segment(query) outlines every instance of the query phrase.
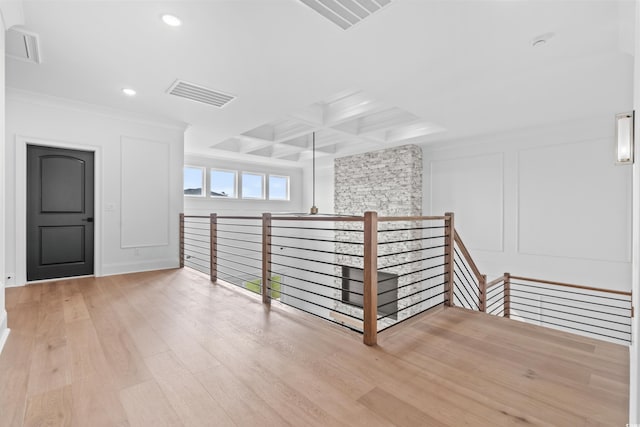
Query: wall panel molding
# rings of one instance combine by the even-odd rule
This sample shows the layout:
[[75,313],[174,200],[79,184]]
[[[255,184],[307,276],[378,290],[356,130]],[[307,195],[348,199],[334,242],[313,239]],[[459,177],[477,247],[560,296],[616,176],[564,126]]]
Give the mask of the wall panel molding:
[[121,248],[131,248],[169,245],[170,179],[170,145],[166,143],[122,136],[121,144]]
[[430,215],[441,215],[449,210],[456,214],[456,226],[466,244],[470,249],[494,252],[504,252],[504,154],[500,152],[478,155],[438,159],[430,161]]
[[517,250],[519,254],[627,263],[631,261],[631,240],[628,232],[631,226],[631,206],[630,169],[613,165],[613,151],[609,141],[601,139],[523,149],[517,151]]

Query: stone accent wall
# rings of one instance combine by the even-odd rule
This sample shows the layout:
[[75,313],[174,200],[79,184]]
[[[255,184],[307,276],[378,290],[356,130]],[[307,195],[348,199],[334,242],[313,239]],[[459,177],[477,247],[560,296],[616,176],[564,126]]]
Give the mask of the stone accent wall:
[[379,215],[390,216],[413,216],[422,214],[422,151],[420,147],[413,145],[407,145],[388,149],[340,158],[335,159],[335,205],[334,209],[336,214],[353,215],[361,215],[366,211],[377,211]]
[[[335,213],[341,215],[362,215],[367,211],[377,211],[379,216],[422,216],[422,148],[412,145],[408,145],[379,151],[339,158],[335,160]],[[420,251],[378,258],[378,266],[382,271],[400,275],[398,282],[399,290],[398,297],[414,294],[423,285],[408,285],[420,279],[420,274],[406,274],[420,267],[418,263],[385,269],[383,267],[420,260]],[[379,233],[378,242],[405,240],[415,240],[378,246],[379,256],[415,249],[420,249],[422,232],[414,230]],[[336,264],[362,268],[362,258],[345,254],[362,255],[362,246],[349,244],[336,243]],[[420,226],[414,222],[379,223],[379,230],[415,228]],[[335,240],[349,242],[355,241],[362,242],[362,233],[345,231],[338,231]],[[345,312],[358,317],[362,317],[362,310],[336,301],[335,306],[337,311]],[[349,230],[362,230],[362,223],[343,223],[338,228]],[[410,306],[418,296],[400,301],[398,308]],[[399,313],[397,320],[401,320],[412,314],[414,310],[409,309]],[[379,326],[384,326],[395,321],[386,318]],[[336,298],[340,299],[341,293],[336,291]],[[337,280],[337,287],[341,288],[341,281]]]

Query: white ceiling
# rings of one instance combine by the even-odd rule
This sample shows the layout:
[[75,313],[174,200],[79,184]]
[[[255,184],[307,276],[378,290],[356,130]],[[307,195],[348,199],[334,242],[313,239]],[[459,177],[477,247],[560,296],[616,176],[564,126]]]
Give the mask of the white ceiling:
[[[185,151],[207,155],[260,160],[292,165],[309,158],[309,132],[318,131],[319,154],[333,156],[407,142],[425,143],[611,113],[611,109],[631,108],[631,56],[626,52],[633,44],[633,1],[523,1],[398,0],[349,29],[343,30],[298,0],[64,1],[48,0],[24,1],[26,29],[40,35],[41,65],[7,58],[7,86],[189,123]],[[169,95],[166,91],[177,78],[238,97],[222,109]],[[344,109],[330,107],[339,99],[350,101],[363,97],[376,107],[344,117],[357,101]],[[544,47],[531,48],[531,39],[548,31],[556,34]],[[182,18],[182,27],[168,28],[159,18],[165,12]],[[122,96],[121,87],[132,87],[139,93],[133,98]],[[431,126],[431,131],[415,131],[421,126]]]

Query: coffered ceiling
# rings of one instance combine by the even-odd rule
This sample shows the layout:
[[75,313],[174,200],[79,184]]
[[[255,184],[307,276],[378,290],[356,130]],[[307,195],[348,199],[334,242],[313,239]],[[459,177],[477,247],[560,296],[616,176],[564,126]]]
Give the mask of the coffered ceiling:
[[387,105],[361,92],[350,92],[340,94],[292,113],[287,116],[262,125],[236,136],[212,145],[212,149],[292,161],[308,160],[312,156],[314,143],[317,157],[333,157],[337,155],[359,151],[370,151],[393,145],[410,143],[422,137],[444,131],[442,127],[421,118],[400,108]]
[[[311,136],[315,131],[318,155],[326,158],[410,142],[424,144],[518,128],[601,115],[631,107],[630,85],[632,64],[629,46],[633,46],[633,1],[566,0],[532,1],[393,0],[345,30],[300,0],[216,0],[148,1],[24,0],[25,30],[37,36],[40,64],[7,57],[7,86],[188,124],[185,148],[189,153],[300,166],[309,159]],[[184,98],[193,87],[212,90],[204,95],[220,106]],[[180,18],[182,26],[170,28],[159,18],[167,12]],[[167,93],[178,80],[190,84],[180,97]],[[531,46],[537,36],[554,33],[543,45]],[[135,88],[136,96],[123,96],[121,88]]]

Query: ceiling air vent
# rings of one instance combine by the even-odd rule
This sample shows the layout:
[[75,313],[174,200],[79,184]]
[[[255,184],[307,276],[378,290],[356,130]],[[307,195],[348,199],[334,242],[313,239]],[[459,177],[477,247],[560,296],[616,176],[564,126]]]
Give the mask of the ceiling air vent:
[[235,96],[211,89],[198,85],[180,80],[176,80],[167,91],[167,93],[173,95],[199,102],[215,106],[220,108],[236,98]]
[[390,4],[391,0],[300,0],[300,1],[345,30],[356,24],[379,10]]
[[39,41],[39,37],[37,34],[18,28],[10,28],[6,34],[6,56],[24,61],[38,64],[41,63],[41,59]]

